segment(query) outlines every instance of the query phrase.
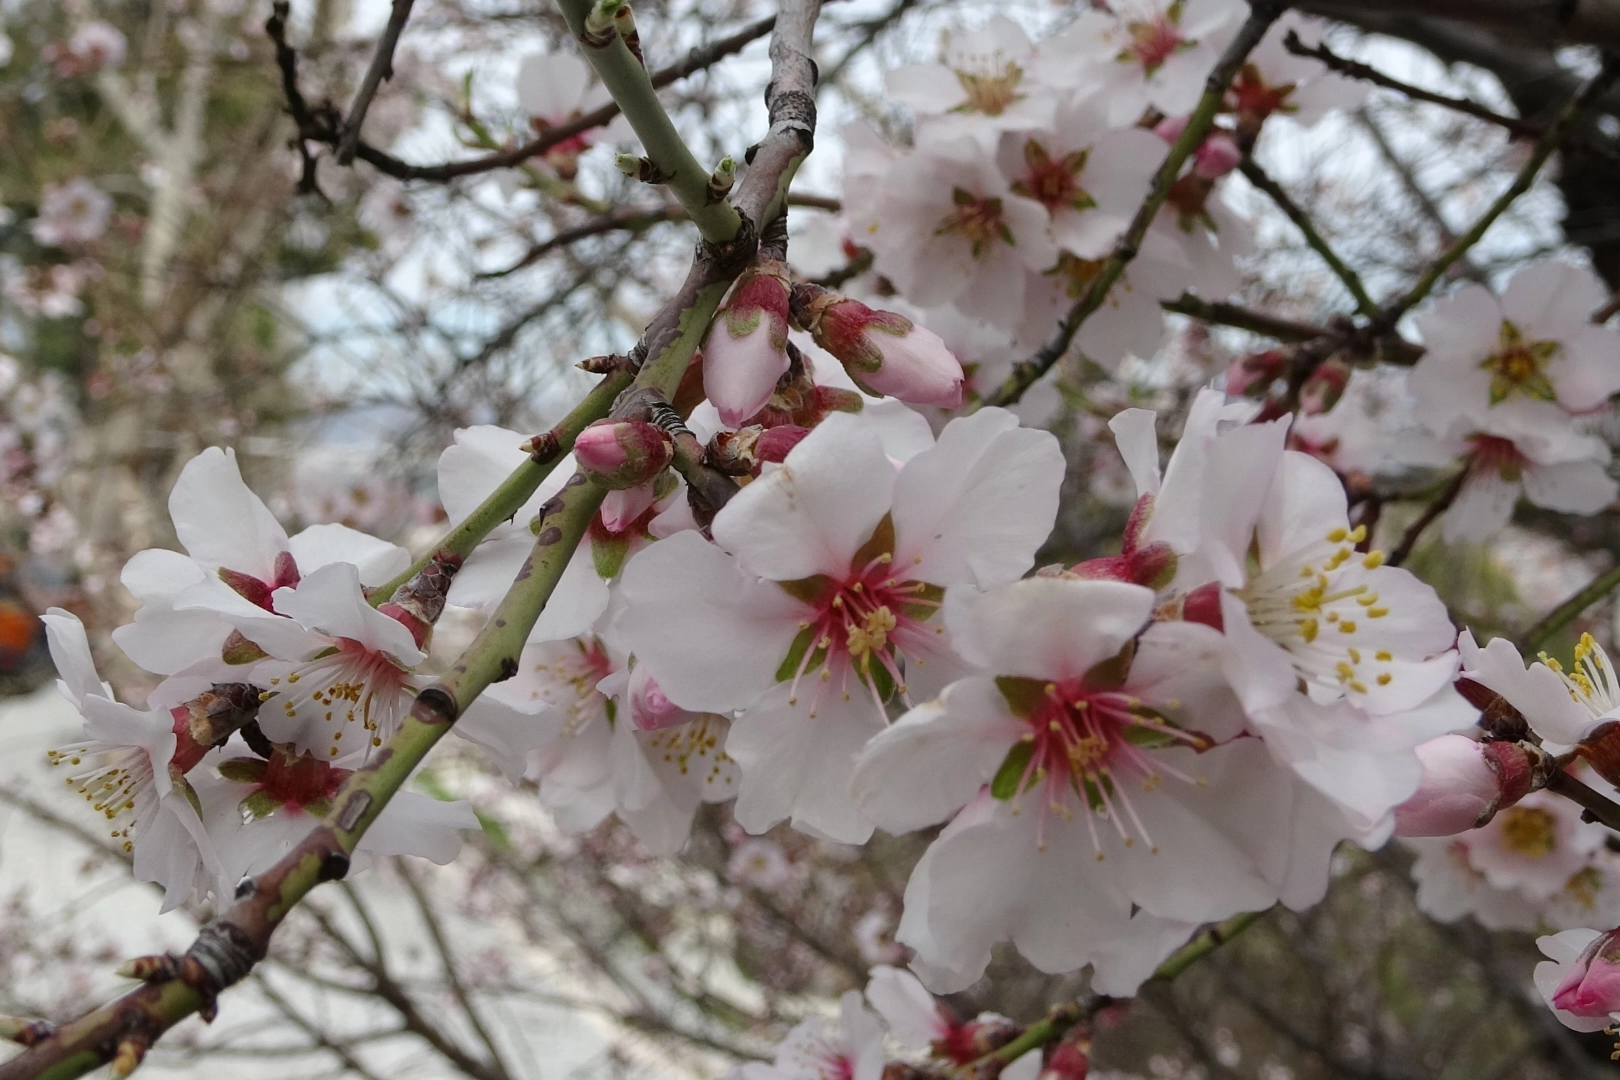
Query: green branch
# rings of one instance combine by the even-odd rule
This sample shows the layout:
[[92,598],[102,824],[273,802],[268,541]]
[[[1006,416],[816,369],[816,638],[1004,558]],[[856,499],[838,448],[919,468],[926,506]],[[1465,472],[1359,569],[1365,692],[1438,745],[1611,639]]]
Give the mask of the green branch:
[[1204,90],[1181,135],[1175,140],[1153,179],[1151,190],[1113,251],[1087,289],[1060,322],[1056,333],[1033,356],[1016,364],[1006,380],[984,399],[984,405],[1004,406],[1018,401],[1024,392],[1065,354],[1079,328],[1101,305],[1138,250],[1159,210],[1165,205],[1184,165],[1207,136],[1223,103],[1229,84],[1249,54],[1285,7],[1274,0],[1255,0],[1248,18],[1211,72]]
[[1620,586],[1620,566],[1616,566],[1575,593],[1555,608],[1520,636],[1517,645],[1521,653],[1532,653],[1541,649],[1551,637],[1573,622],[1580,614]]
[[1385,327],[1392,327],[1402,316],[1430,293],[1446,272],[1476,244],[1512,203],[1526,193],[1544,164],[1569,136],[1595,100],[1604,93],[1620,74],[1620,64],[1606,58],[1599,72],[1586,82],[1568,103],[1556,121],[1542,136],[1531,155],[1509,186],[1466,233],[1456,239],[1405,294],[1387,304],[1375,322]]
[[1380,310],[1366,290],[1358,274],[1334,252],[1304,210],[1296,204],[1286,191],[1247,154],[1240,163],[1240,170],[1253,186],[1265,193],[1299,230],[1307,243],[1329,267],[1350,293],[1359,312],[1369,318],[1375,317]]
[[558,3],[584,55],[640,139],[646,156],[659,173],[659,180],[676,196],[706,240],[720,244],[734,239],[742,225],[739,213],[722,199],[715,199],[709,190],[710,170],[699,163],[683,140],[663,106],[641,59],[631,51],[615,25],[614,13],[629,10],[623,0],[562,0]]
[[558,461],[572,449],[574,441],[585,427],[607,415],[615,398],[630,385],[633,376],[627,371],[606,376],[566,417],[539,439],[547,445],[536,451],[505,480],[463,521],[395,578],[371,591],[368,598],[374,607],[390,600],[398,588],[410,581],[436,556],[447,553],[465,558],[496,526],[512,518],[551,473]]

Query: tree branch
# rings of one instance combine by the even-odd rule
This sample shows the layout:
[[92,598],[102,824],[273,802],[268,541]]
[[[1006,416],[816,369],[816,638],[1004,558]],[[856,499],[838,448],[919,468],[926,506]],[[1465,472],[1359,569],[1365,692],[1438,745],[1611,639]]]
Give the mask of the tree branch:
[[1376,322],[1383,327],[1391,327],[1408,311],[1427,296],[1448,269],[1468,252],[1483,236],[1508,207],[1528,190],[1544,164],[1572,131],[1596,99],[1609,88],[1620,75],[1620,63],[1606,58],[1599,72],[1586,82],[1563,109],[1557,120],[1538,141],[1534,151],[1508,187],[1466,233],[1453,242],[1407,292],[1384,307]]
[[358,89],[342,128],[342,134],[337,146],[336,157],[338,164],[347,165],[352,162],[357,150],[362,125],[373,98],[383,81],[393,76],[393,59],[397,44],[410,15],[415,0],[392,0],[390,15],[373,57]]
[[1620,586],[1620,565],[1617,565],[1572,595],[1519,636],[1517,646],[1522,653],[1538,651],[1553,636],[1576,619],[1582,612]]
[[1309,217],[1277,182],[1269,176],[1251,156],[1245,155],[1240,164],[1240,171],[1251,184],[1266,194],[1272,201],[1297,227],[1310,247],[1319,255],[1350,293],[1360,314],[1370,318],[1377,314],[1378,307],[1367,292],[1358,274],[1337,255],[1316,229]]
[[1210,73],[1201,96],[1184,129],[1170,149],[1154,177],[1150,193],[1083,296],[1068,311],[1049,340],[1030,357],[1015,364],[1011,373],[984,401],[984,405],[1004,406],[1015,402],[1066,353],[1082,323],[1097,310],[1132,259],[1185,164],[1208,133],[1221,106],[1231,79],[1283,9],[1278,0],[1255,0],[1249,16]]
[[1541,126],[1522,119],[1498,113],[1472,100],[1439,94],[1393,78],[1362,62],[1339,56],[1322,43],[1307,47],[1292,29],[1284,39],[1284,47],[1294,55],[1316,60],[1336,73],[1400,93],[1410,99],[1438,105],[1503,128],[1517,138],[1538,138],[1545,132]]

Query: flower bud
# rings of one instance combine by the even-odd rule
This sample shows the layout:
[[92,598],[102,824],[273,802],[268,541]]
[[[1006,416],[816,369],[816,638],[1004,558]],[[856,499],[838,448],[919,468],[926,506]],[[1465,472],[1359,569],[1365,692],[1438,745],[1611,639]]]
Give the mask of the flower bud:
[[650,482],[672,461],[674,453],[673,442],[667,433],[653,424],[637,420],[601,420],[586,428],[576,439],[574,452],[579,468],[609,490],[622,490]]
[[1415,750],[1424,771],[1417,792],[1395,810],[1395,835],[1411,837],[1452,835],[1485,825],[1497,811],[1518,801],[1530,789],[1531,769],[1527,753],[1516,744],[1501,742],[1477,742],[1462,734],[1448,734],[1421,744]]
[[1182,616],[1185,621],[1198,623],[1209,626],[1224,633],[1224,617],[1221,606],[1221,585],[1215,581],[1192,589],[1184,598]]
[[671,702],[643,665],[631,670],[628,691],[631,719],[637,729],[643,731],[654,731],[688,722],[698,715]]
[[1274,349],[1247,355],[1233,362],[1226,372],[1225,389],[1228,394],[1238,396],[1264,392],[1275,380],[1284,374],[1289,359],[1287,351]]
[[781,276],[769,270],[755,270],[740,278],[724,310],[715,318],[703,347],[703,384],[706,395],[719,412],[722,422],[733,428],[744,423],[767,404],[781,376],[788,371],[787,339],[789,314],[788,289]]
[[936,334],[895,313],[874,310],[861,303],[813,285],[799,285],[794,290],[794,313],[820,346],[837,358],[857,384],[871,393],[892,396],[908,403],[953,408],[961,404],[965,377],[959,362]]
[[1232,137],[1222,132],[1214,132],[1205,140],[1194,153],[1194,170],[1199,176],[1212,180],[1220,178],[1235,169],[1242,160],[1242,151]]
[[1064,1041],[1052,1049],[1047,1056],[1042,1069],[1038,1076],[1038,1080],[1086,1080],[1089,1070],[1089,1060],[1084,1049],[1070,1041]]
[[1611,930],[1596,939],[1583,951],[1551,995],[1550,1003],[1555,1008],[1582,1018],[1604,1018],[1620,1010],[1620,930]]

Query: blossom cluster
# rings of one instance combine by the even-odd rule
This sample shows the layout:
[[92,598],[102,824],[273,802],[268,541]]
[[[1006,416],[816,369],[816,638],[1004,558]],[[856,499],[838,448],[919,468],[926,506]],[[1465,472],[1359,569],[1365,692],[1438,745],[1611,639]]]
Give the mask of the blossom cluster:
[[1366,477],[1395,476],[1413,469],[1452,468],[1460,486],[1441,520],[1444,540],[1484,542],[1507,524],[1520,498],[1552,511],[1590,515],[1614,504],[1620,487],[1608,473],[1611,451],[1600,430],[1612,413],[1609,399],[1620,387],[1620,368],[1613,363],[1620,331],[1590,321],[1610,295],[1594,271],[1550,258],[1518,269],[1499,296],[1481,284],[1468,283],[1436,301],[1414,319],[1427,351],[1413,368],[1383,366],[1351,372],[1336,405],[1328,411],[1302,418],[1295,432],[1302,442],[1342,472]]
[[[982,27],[947,35],[939,62],[902,66],[886,75],[888,97],[916,114],[912,146],[893,147],[862,122],[846,128],[842,223],[845,244],[873,253],[872,289],[898,292],[924,322],[970,353],[972,391],[987,394],[1006,373],[1009,341],[1024,349],[1038,347],[1093,281],[1149,190],[1150,180],[1196,104],[1210,69],[1249,11],[1236,0],[1153,1],[1087,9],[1067,31],[1034,44],[1013,20],[998,14]],[[1225,204],[1220,190],[1270,116],[1312,125],[1331,108],[1353,107],[1362,94],[1354,85],[1285,51],[1282,42],[1289,32],[1320,31],[1311,20],[1289,14],[1278,21],[1252,53],[1222,103],[1219,122],[1195,152],[1124,273],[1075,339],[1081,353],[1111,371],[1128,355],[1152,356],[1162,340],[1165,320],[1158,303],[1188,292],[1223,297],[1238,283],[1233,260],[1252,248],[1252,226]]]
[[[1445,535],[1481,537],[1504,525],[1520,492],[1542,507],[1592,513],[1619,492],[1592,426],[1619,385],[1590,273],[1557,261],[1525,268],[1500,296],[1466,285],[1417,316],[1427,353],[1411,372],[1361,371],[1301,420],[1204,386],[1173,441],[1150,410],[1124,409],[1107,424],[1136,496],[1115,555],[1047,563],[1067,468],[1059,439],[1001,408],[960,409],[992,388],[1012,350],[1035,345],[1103,270],[1246,9],[1234,0],[1180,0],[1085,12],[1063,35],[1035,45],[1005,16],[947,42],[942,61],[892,71],[889,94],[918,113],[910,147],[849,130],[843,207],[849,242],[872,253],[871,270],[840,293],[805,280],[801,263],[761,257],[730,288],[676,394],[588,425],[520,507],[499,503],[513,473],[538,461],[537,440],[492,424],[459,429],[438,461],[438,496],[452,527],[498,519],[469,551],[409,552],[344,524],[317,524],[290,536],[221,447],[202,451],[181,470],[168,504],[180,550],[141,551],[121,575],[139,610],[111,638],[131,661],[162,680],[141,708],[120,701],[98,674],[83,625],[58,608],[44,617],[63,692],[85,718],[83,738],[50,758],[173,905],[210,896],[219,905],[301,840],[354,771],[377,761],[436,672],[435,627],[447,609],[474,626],[494,613],[522,577],[559,495],[584,484],[601,502],[511,666],[457,717],[452,730],[536,796],[562,830],[581,833],[615,815],[652,854],[680,852],[701,805],[723,802],[749,835],[782,826],[839,844],[938,828],[911,875],[894,941],[908,950],[915,977],[880,966],[865,996],[899,1042],[960,1066],[992,1048],[1003,1019],[950,1020],[929,996],[970,987],[1005,942],[1045,973],[1089,969],[1097,993],[1128,996],[1203,924],[1279,904],[1302,910],[1324,896],[1337,844],[1380,845],[1397,833],[1418,849],[1419,903],[1438,917],[1566,930],[1545,947],[1559,969],[1537,979],[1566,1023],[1620,1015],[1606,980],[1620,948],[1587,926],[1620,922],[1617,857],[1571,804],[1540,788],[1577,753],[1594,762],[1593,785],[1614,782],[1596,752],[1620,717],[1620,681],[1596,641],[1582,640],[1570,671],[1458,630],[1434,589],[1385,559],[1351,509],[1345,477],[1460,463]],[[1219,195],[1271,115],[1308,122],[1346,94],[1281,48],[1286,18],[1256,48],[1127,270],[1077,341],[1105,369],[1159,346],[1162,301],[1184,291],[1225,296],[1249,231]],[[836,1031],[812,1022],[741,1080],[880,1076],[884,1028],[852,992]],[[389,801],[356,852],[452,859],[477,819],[468,806],[404,791]],[[75,251],[105,231],[111,203],[84,181],[47,191],[32,230],[36,243]],[[582,64],[552,60],[519,73],[521,103],[543,130],[599,101]],[[1483,739],[1475,729],[1487,693],[1521,714],[1536,745]],[[771,846],[737,844],[735,873],[767,888],[787,877]],[[1226,391],[1253,389],[1275,370],[1229,372]],[[548,164],[564,174],[586,141],[554,147]],[[103,42],[93,63],[115,67],[121,54]],[[699,490],[719,473],[727,499]]]

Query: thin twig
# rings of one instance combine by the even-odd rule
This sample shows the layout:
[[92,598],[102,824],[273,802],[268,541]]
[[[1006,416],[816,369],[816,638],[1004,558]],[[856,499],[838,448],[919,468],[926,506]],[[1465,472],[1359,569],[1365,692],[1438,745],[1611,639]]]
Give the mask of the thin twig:
[[1306,213],[1288,194],[1251,156],[1245,155],[1240,165],[1240,170],[1253,186],[1265,193],[1299,230],[1308,244],[1330,268],[1351,294],[1360,313],[1369,318],[1376,316],[1378,307],[1366,290],[1359,276],[1331,247],[1318,231]]
[[569,246],[581,240],[619,230],[638,232],[657,224],[685,220],[687,216],[685,209],[677,203],[650,209],[627,207],[568,229],[561,230],[545,240],[531,246],[518,261],[503,269],[475,275],[480,279],[501,278],[517,272],[530,266],[553,251]]
[[1617,565],[1569,597],[1522,634],[1516,643],[1521,653],[1535,652],[1544,646],[1550,638],[1572,622],[1589,607],[1620,586],[1620,565]]
[[[402,160],[360,140],[356,144],[356,156],[387,175],[402,180],[442,182],[519,165],[567,141],[611,122],[621,111],[617,103],[610,102],[592,111],[539,133],[536,138],[510,148],[477,158],[431,165],[419,165]],[[770,33],[775,24],[775,15],[752,24],[727,37],[691,51],[683,61],[655,72],[650,79],[654,88],[662,88],[738,52],[748,44]],[[329,108],[329,115],[313,116],[297,86],[296,78],[287,78],[288,64],[282,63],[284,88],[292,115],[299,126],[299,139],[335,146],[340,136],[334,110]],[[295,60],[296,55],[284,39],[285,21],[275,28],[266,23],[280,56],[283,52]],[[313,159],[306,156],[306,175],[313,184]]]
[[337,163],[348,166],[353,160],[357,149],[362,125],[375,93],[385,79],[391,79],[393,74],[393,59],[397,44],[410,15],[415,0],[392,0],[390,15],[375,52],[344,122],[336,153]]
[[1557,120],[1539,140],[1533,152],[1508,187],[1466,233],[1453,242],[1406,293],[1387,304],[1376,321],[1381,326],[1392,326],[1408,311],[1426,297],[1450,267],[1465,255],[1512,204],[1527,191],[1550,156],[1563,142],[1596,99],[1608,89],[1620,74],[1620,63],[1606,58],[1599,72],[1586,82],[1563,109]]
[[1545,132],[1541,126],[1522,119],[1501,114],[1471,100],[1439,94],[1390,77],[1362,62],[1339,56],[1322,43],[1307,47],[1291,29],[1283,40],[1284,47],[1294,55],[1317,60],[1330,69],[1342,75],[1396,91],[1411,99],[1441,106],[1503,128],[1517,138],[1538,138]]
[[1470,468],[1465,464],[1433,501],[1428,504],[1418,518],[1407,530],[1396,548],[1390,552],[1385,561],[1387,565],[1398,567],[1404,563],[1415,547],[1423,532],[1455,502],[1468,478]]
[[1549,776],[1544,790],[1561,795],[1582,807],[1584,817],[1620,833],[1620,805],[1601,793],[1562,770],[1557,770]]
[[1279,16],[1284,6],[1274,0],[1255,0],[1248,17],[1210,73],[1203,92],[1181,135],[1172,145],[1154,177],[1149,194],[1083,296],[1068,311],[1049,340],[1030,357],[1015,364],[1011,373],[984,401],[985,405],[1002,406],[1014,403],[1065,354],[1083,322],[1098,309],[1137,252],[1152,222],[1167,200],[1183,166],[1208,133],[1224,101],[1228,85],[1248,55]]

